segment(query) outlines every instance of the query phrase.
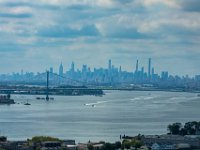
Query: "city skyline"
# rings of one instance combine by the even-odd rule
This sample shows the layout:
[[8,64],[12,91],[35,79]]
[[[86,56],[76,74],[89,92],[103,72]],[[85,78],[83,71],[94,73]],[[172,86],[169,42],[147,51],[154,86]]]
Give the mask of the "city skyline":
[[[78,64],[74,61],[70,61],[72,62],[69,64],[64,64],[61,60],[59,65],[58,63],[56,67],[51,66],[45,67],[47,68],[40,70],[42,71],[37,70],[39,71],[24,70],[23,68],[15,72],[14,71],[6,73],[2,72],[0,72],[0,75],[7,74],[7,75],[18,74],[32,73],[36,75],[39,73],[45,72],[48,71],[53,72],[61,76],[72,70],[73,67],[74,72],[81,71],[83,71],[82,70],[84,66],[88,68],[87,69],[89,68],[90,72],[94,72],[95,69],[112,69],[112,67],[116,68],[119,71],[131,73],[135,74],[134,73],[142,70],[143,72],[147,74],[147,78],[148,76],[149,78],[151,73],[155,74],[162,75],[162,72],[168,72],[169,75],[182,77],[186,76],[191,78],[194,77],[199,74],[190,75],[188,74],[173,74],[169,72],[170,71],[164,68],[160,70],[157,70],[154,60],[152,62],[152,58],[148,58],[146,61],[146,63],[142,62],[138,59],[135,61],[135,65],[133,62],[130,66],[132,65],[132,69],[127,70],[121,65],[120,64],[118,65],[115,64],[112,59],[109,59],[106,61],[107,64],[103,66],[95,67],[91,67],[91,65],[86,63]],[[104,63],[101,64],[104,64],[105,62]],[[162,66],[161,64],[160,66]]]
[[[104,66],[94,67],[94,68],[87,64],[86,63],[78,64],[74,61],[71,62],[71,64],[63,64],[63,61],[60,62],[56,67],[50,66],[45,69],[41,70],[43,71],[38,71],[24,70],[22,67],[22,69],[15,72],[14,71],[12,72],[6,73],[0,72],[0,75],[5,74],[5,75],[8,74],[8,75],[17,74],[34,73],[35,75],[39,73],[45,72],[47,71],[55,73],[62,76],[62,75],[68,73],[66,72],[74,71],[72,72],[82,71],[84,67],[85,67],[91,71],[89,72],[94,72],[95,69],[105,69],[109,70],[113,68],[117,69],[118,72],[124,72],[135,73],[142,70],[143,72],[147,74],[147,77],[150,77],[152,73],[155,74],[161,75],[163,71],[164,72],[168,72],[171,75],[176,76],[176,75],[181,77],[184,76],[194,77],[196,75],[192,76],[189,76],[187,73],[186,75],[176,74],[174,75],[170,73],[167,69],[157,70],[157,69],[154,64],[156,64],[152,58],[148,58],[145,64],[143,63],[138,59],[131,65],[133,66],[132,70],[128,70],[124,69],[122,65],[116,65],[115,62],[114,63],[112,59],[110,59],[106,61],[108,63]],[[195,74],[198,75],[200,74]]]
[[46,81],[53,86],[60,85],[81,86],[79,85],[90,86],[132,86],[134,85],[155,87],[164,88],[181,88],[186,90],[191,89],[199,88],[200,84],[200,75],[196,75],[192,77],[187,75],[183,76],[178,75],[172,76],[167,70],[159,72],[155,71],[156,69],[152,62],[153,62],[153,58],[148,58],[147,69],[145,69],[143,65],[141,65],[139,60],[137,59],[135,63],[135,68],[130,72],[123,70],[122,66],[116,66],[110,58],[107,62],[107,67],[93,68],[85,64],[82,65],[82,68],[76,68],[76,64],[73,60],[70,68],[66,69],[64,63],[63,65],[62,61],[58,67],[58,70],[52,67],[41,72],[33,73],[35,72],[25,72],[22,70],[20,72],[9,74],[0,74],[0,79],[2,84],[8,83],[15,84],[21,84],[46,85]]
[[199,17],[200,13],[199,4],[200,6],[200,0],[169,0],[165,1],[159,0],[124,0],[123,2],[119,0],[58,0],[34,0],[36,1],[22,0],[17,1],[11,0],[0,0],[0,9],[0,53],[1,57],[0,66],[0,73],[7,73],[16,72],[22,69],[36,72],[40,72],[50,66],[56,68],[58,63],[69,64],[74,60],[80,69],[83,62],[93,67],[107,66],[107,60],[111,59],[117,66],[122,65],[125,70],[132,71],[137,59],[144,64],[146,64],[146,60],[150,57],[154,59],[156,72],[160,72],[164,69],[169,71],[173,75],[188,75],[193,76],[200,73],[199,65],[200,61],[199,41],[200,35],[200,21]]

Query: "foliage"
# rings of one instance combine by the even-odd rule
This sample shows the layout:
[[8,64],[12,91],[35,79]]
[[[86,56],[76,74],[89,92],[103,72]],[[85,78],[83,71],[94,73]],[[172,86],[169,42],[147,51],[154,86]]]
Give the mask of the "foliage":
[[61,141],[57,138],[46,136],[36,136],[32,138],[31,141],[35,143],[38,143],[48,141]]
[[122,147],[128,149],[130,149],[131,145],[131,141],[127,140],[124,140],[122,143]]
[[115,150],[116,149],[114,144],[109,143],[105,143],[103,147],[102,146],[102,150]]
[[168,130],[169,130],[171,134],[176,135],[192,135],[199,134],[200,132],[200,122],[193,121],[191,122],[184,123],[186,124],[182,127],[182,124],[180,123],[175,123],[168,125]]
[[94,150],[94,148],[92,144],[88,144],[90,145],[87,145],[88,150]]
[[136,139],[131,139],[133,140],[124,140],[122,143],[122,147],[127,149],[131,149],[129,148],[132,147],[139,148],[143,145],[141,141]]
[[174,123],[171,125],[172,124],[168,125],[168,130],[169,130],[171,134],[176,135],[178,135],[180,132],[180,128],[181,130],[182,124],[180,123]]
[[121,147],[121,142],[119,141],[117,142],[115,142],[115,147],[116,149],[120,149]]

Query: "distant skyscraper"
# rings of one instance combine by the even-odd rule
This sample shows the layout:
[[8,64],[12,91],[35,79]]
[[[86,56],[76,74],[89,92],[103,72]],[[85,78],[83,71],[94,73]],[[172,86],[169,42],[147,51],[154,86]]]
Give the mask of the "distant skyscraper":
[[151,58],[149,58],[148,65],[148,76],[150,79],[151,75]]
[[152,68],[152,77],[154,74],[154,68]]
[[108,69],[111,70],[112,66],[111,59],[109,59]]
[[138,59],[136,63],[136,69],[135,71],[137,74],[138,70]]
[[166,71],[162,71],[161,74],[161,79],[166,80],[168,79],[168,72]]
[[83,65],[82,68],[82,73],[86,73],[87,71],[87,65]]
[[74,62],[72,62],[71,67],[71,72],[74,72],[75,71],[75,67]]
[[21,71],[21,75],[23,76],[24,75],[23,68]]
[[62,76],[63,76],[63,68],[62,61],[59,68],[59,75]]
[[53,74],[53,67],[50,67],[50,74]]
[[144,73],[144,67],[141,68],[142,76]]

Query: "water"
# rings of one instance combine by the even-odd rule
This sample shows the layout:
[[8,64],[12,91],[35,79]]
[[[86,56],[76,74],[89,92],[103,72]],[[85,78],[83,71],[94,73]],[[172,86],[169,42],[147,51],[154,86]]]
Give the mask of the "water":
[[[102,97],[88,96],[54,96],[54,100],[48,101],[42,100],[36,100],[36,96],[28,95],[12,95],[12,96],[18,104],[12,105],[0,105],[0,134],[6,135],[9,140],[20,140],[30,138],[37,135],[42,135],[58,137],[62,139],[74,139],[78,142],[85,142],[89,140],[94,141],[98,141],[102,140],[107,141],[115,141],[119,140],[119,135],[122,134],[130,135],[130,136],[139,134],[162,134],[167,132],[167,125],[176,122],[199,121],[200,108],[200,98],[194,93],[186,93],[160,92],[156,91],[152,92],[136,91],[105,91],[106,95]],[[29,106],[24,105],[27,101],[32,104]]]

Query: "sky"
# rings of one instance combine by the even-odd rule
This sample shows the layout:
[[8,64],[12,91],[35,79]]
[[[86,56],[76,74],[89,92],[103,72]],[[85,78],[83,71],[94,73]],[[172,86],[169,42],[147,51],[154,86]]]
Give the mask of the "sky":
[[135,70],[136,59],[139,59],[139,67],[144,66],[147,71],[148,58],[152,58],[152,63],[156,73],[167,70],[172,75],[188,75],[193,76],[200,73],[200,0],[31,0],[0,0],[0,74],[5,73],[20,72],[20,70],[38,72],[43,71],[53,66],[55,73],[62,61],[64,67],[64,71],[69,70],[72,61],[75,61],[75,68],[81,68],[82,64],[86,64],[92,68],[108,67],[108,59],[111,59],[113,64],[118,67],[121,65],[123,70],[131,71]]

